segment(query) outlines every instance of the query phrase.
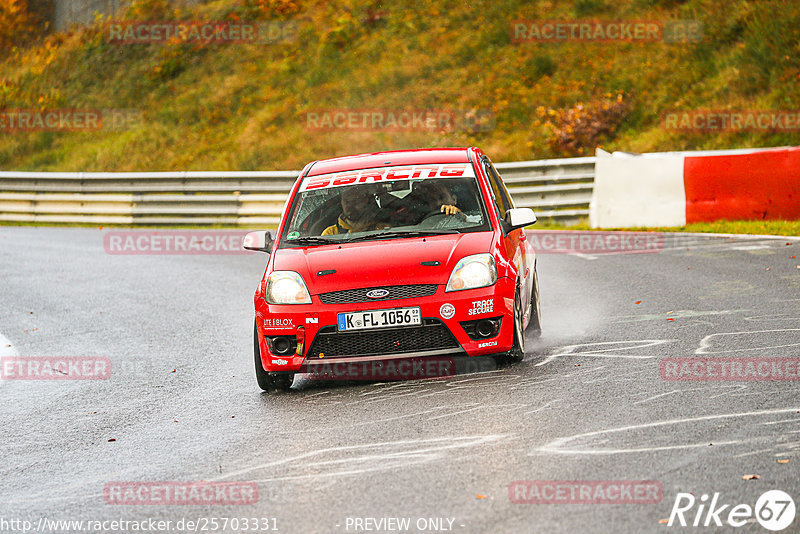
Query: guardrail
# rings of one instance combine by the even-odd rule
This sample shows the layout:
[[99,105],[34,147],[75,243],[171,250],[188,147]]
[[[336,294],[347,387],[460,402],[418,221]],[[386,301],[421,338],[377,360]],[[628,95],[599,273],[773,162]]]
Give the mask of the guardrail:
[[[144,225],[207,225],[274,226],[278,224],[289,191],[298,176],[298,171],[232,171],[224,172],[202,171],[166,172],[74,173],[1,171],[0,176],[0,222],[78,223]],[[500,163],[496,165],[518,206],[533,208],[539,218],[568,223],[588,216],[593,187],[595,157]]]
[[595,157],[558,159],[500,163],[495,165],[502,177],[517,206],[532,208],[540,219],[549,219],[564,223],[573,223],[589,215],[589,206],[593,191],[594,181]]

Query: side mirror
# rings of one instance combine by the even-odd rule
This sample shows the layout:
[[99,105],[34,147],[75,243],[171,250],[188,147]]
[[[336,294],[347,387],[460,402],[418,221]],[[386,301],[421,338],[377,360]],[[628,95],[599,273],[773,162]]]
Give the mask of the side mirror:
[[258,231],[247,233],[243,238],[242,247],[247,250],[270,253],[274,242],[273,236],[270,231]]
[[532,209],[528,208],[515,208],[507,210],[504,220],[506,223],[509,231],[510,231],[536,223],[537,219]]

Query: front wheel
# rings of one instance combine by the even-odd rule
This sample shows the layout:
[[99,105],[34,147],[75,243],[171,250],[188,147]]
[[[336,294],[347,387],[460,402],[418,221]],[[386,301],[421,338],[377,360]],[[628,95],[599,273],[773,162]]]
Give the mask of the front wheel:
[[525,342],[523,326],[523,316],[522,303],[519,292],[518,290],[515,296],[514,317],[514,342],[511,350],[508,354],[508,359],[513,362],[519,362],[524,359],[525,351]]
[[538,274],[535,265],[534,270],[533,285],[531,297],[531,303],[530,314],[531,314],[528,326],[528,330],[533,337],[536,338],[540,337],[542,329],[541,324],[541,311],[539,289]]
[[294,373],[286,372],[275,372],[271,373],[266,371],[263,367],[261,360],[261,356],[256,323],[254,322],[254,352],[256,379],[258,384],[261,389],[268,392],[273,390],[282,391],[288,391],[291,387],[294,377]]

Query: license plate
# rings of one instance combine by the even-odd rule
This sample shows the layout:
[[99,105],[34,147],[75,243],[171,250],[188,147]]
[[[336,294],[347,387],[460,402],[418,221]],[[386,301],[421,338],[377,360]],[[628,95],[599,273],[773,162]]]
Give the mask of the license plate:
[[378,328],[396,326],[418,325],[422,324],[421,317],[420,307],[411,307],[383,310],[374,310],[346,313],[340,313],[337,315],[338,331]]

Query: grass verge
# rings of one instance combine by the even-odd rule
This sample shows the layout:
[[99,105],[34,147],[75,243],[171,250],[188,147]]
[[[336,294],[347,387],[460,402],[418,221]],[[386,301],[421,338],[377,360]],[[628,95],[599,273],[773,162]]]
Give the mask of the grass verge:
[[[763,235],[800,236],[800,220],[767,220],[745,221],[727,221],[721,220],[716,222],[691,223],[681,227],[644,227],[622,228],[607,228],[601,230],[608,231],[641,231],[662,232],[695,233],[739,234],[748,235]],[[553,223],[537,224],[528,228],[534,230],[595,230],[590,227],[587,220],[583,220],[577,224],[571,225],[561,225]]]

